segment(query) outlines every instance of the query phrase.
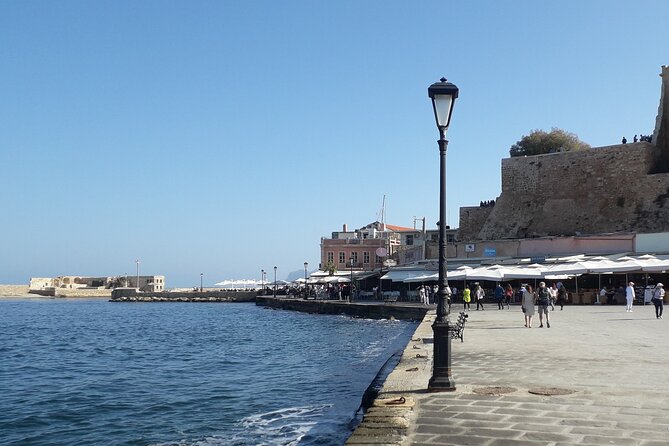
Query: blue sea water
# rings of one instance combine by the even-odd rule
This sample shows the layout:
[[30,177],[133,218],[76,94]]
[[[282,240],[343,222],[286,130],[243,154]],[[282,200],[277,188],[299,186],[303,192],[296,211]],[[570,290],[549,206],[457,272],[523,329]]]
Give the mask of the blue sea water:
[[350,433],[351,421],[361,401],[362,394],[389,356],[406,344],[417,325],[411,322],[356,319],[343,316],[316,315],[265,309],[252,304],[190,303],[111,303],[104,300],[37,299],[0,299],[0,445],[234,445],[342,445]]

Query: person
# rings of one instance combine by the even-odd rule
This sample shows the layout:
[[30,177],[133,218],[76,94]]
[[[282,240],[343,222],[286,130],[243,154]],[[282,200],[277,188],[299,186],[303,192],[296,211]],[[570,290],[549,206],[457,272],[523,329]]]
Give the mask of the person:
[[633,312],[633,302],[635,297],[634,282],[630,281],[626,289],[626,312]]
[[652,297],[652,301],[655,307],[656,317],[658,319],[662,319],[663,309],[663,302],[665,294],[665,291],[662,283],[657,283],[657,284],[653,291]]
[[557,301],[556,303],[560,305],[562,311],[567,299],[567,293],[566,289],[562,283],[558,281],[557,287],[558,291],[557,292]]
[[636,143],[638,140],[638,138],[636,134],[635,134],[633,138],[633,142]]
[[550,328],[549,315],[549,310],[550,302],[551,298],[550,293],[547,288],[545,282],[541,281],[539,284],[536,294],[540,324],[539,328],[543,328],[543,317],[545,314],[547,328]]
[[471,295],[471,291],[469,287],[469,285],[465,285],[465,287],[463,291],[463,310],[470,310]]
[[532,318],[535,312],[534,305],[535,296],[530,285],[528,284],[523,288],[521,288],[522,292],[521,308],[524,314],[525,327],[531,328]]
[[502,286],[498,283],[496,287],[494,292],[495,298],[498,304],[498,310],[500,310],[504,309],[504,290]]
[[626,144],[627,142],[626,138],[624,136],[622,139],[622,144]]
[[426,290],[425,290],[424,286],[420,286],[418,290],[420,301],[423,305],[428,305],[427,296]]
[[478,311],[480,305],[481,310],[484,310],[483,302],[484,296],[485,298],[485,293],[482,287],[478,284],[476,284],[475,294],[477,306],[476,310]]
[[604,297],[605,299],[607,295],[607,291],[606,286],[603,286],[599,293],[599,297],[597,301],[597,303],[601,304],[604,303]]
[[505,291],[505,295],[507,307],[508,310],[510,308],[510,304],[513,298],[514,292],[514,291],[510,283],[508,283]]
[[555,311],[555,304],[557,300],[558,291],[555,283],[554,282],[548,290],[550,295],[550,299],[551,311]]

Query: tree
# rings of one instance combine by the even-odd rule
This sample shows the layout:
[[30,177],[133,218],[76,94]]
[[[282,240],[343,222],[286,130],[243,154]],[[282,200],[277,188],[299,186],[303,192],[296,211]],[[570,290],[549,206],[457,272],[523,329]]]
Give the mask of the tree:
[[528,135],[524,136],[510,148],[510,156],[525,156],[545,154],[559,152],[565,152],[589,149],[590,145],[581,141],[576,134],[557,128],[552,128],[550,132],[539,130],[534,130]]
[[336,271],[337,273],[337,269],[335,265],[331,262],[327,262],[323,269],[326,272],[328,272],[329,276],[333,276]]

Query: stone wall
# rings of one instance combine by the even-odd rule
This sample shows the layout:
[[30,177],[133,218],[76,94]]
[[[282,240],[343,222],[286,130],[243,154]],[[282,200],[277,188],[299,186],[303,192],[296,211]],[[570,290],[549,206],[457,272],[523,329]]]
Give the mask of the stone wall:
[[79,297],[83,298],[94,297],[111,297],[112,293],[112,289],[99,289],[77,288],[55,288],[55,297]]
[[458,240],[465,242],[479,239],[478,238],[478,234],[492,211],[493,207],[486,207],[478,206],[474,207],[460,207],[459,230],[457,236]]
[[25,285],[0,285],[0,296],[5,297],[16,296],[20,296],[27,295],[29,291],[29,286]]
[[[669,173],[648,174],[654,164],[655,146],[645,142],[631,144],[610,146],[581,151],[524,157],[515,157],[502,160],[502,192],[494,207],[488,208],[490,213],[478,233],[469,240],[485,240],[608,233],[613,232],[669,232]],[[470,208],[463,208],[467,213]]]
[[[669,68],[668,66],[662,66],[662,71],[660,75],[662,81],[661,94],[653,137],[653,143],[658,147],[656,164],[653,172],[669,172]],[[668,113],[664,114],[666,110]]]

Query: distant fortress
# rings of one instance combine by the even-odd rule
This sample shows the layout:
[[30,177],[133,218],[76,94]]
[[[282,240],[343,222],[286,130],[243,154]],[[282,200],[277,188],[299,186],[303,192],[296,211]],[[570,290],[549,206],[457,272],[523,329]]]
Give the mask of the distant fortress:
[[663,65],[661,95],[652,143],[641,142],[594,148],[587,150],[503,159],[501,167],[502,191],[494,206],[464,207],[460,208],[459,242],[589,235],[626,232],[631,233],[654,233],[669,232],[669,67]]

